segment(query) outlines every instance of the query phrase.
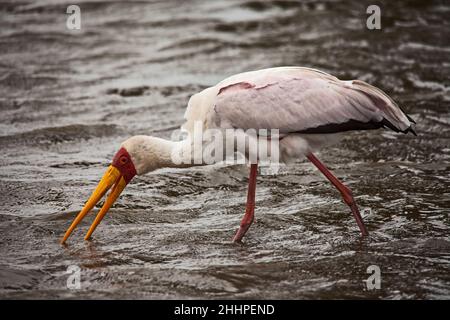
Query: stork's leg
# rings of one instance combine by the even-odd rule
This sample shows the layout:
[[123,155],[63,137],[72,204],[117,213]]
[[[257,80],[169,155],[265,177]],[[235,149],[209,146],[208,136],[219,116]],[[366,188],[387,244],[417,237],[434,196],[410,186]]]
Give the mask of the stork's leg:
[[246,211],[239,228],[236,234],[233,239],[233,242],[240,242],[246,233],[252,223],[254,219],[255,197],[256,186],[257,168],[258,164],[251,164],[249,179],[248,192],[247,196]]
[[353,197],[351,190],[347,187],[328,170],[324,164],[320,162],[318,158],[314,154],[310,153],[307,156],[308,160],[310,160],[326,177],[339,191],[341,194],[345,203],[350,207],[358,225],[362,235],[367,237],[368,233],[361,216],[359,210]]

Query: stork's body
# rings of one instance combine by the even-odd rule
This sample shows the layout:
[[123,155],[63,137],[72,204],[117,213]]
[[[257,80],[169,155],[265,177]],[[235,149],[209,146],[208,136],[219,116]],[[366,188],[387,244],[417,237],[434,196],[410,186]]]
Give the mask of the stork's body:
[[[105,174],[99,186],[66,233],[63,243],[78,223],[114,183],[114,188],[87,234],[86,239],[90,237],[93,231],[121,191],[134,175],[139,175],[164,167],[185,167],[189,161],[185,161],[181,164],[173,160],[173,154],[182,154],[186,157],[193,157],[191,152],[182,152],[193,144],[196,128],[199,124],[204,131],[211,129],[234,130],[244,135],[246,129],[279,129],[279,152],[281,161],[286,162],[305,156],[315,165],[340,192],[346,204],[349,205],[363,235],[367,232],[351,193],[315,156],[313,152],[328,144],[336,142],[343,133],[350,130],[365,130],[386,127],[398,132],[414,132],[411,124],[413,120],[398,107],[393,100],[380,90],[362,81],[342,81],[328,74],[314,69],[295,67],[280,67],[238,74],[225,79],[216,85],[192,96],[189,101],[185,116],[186,122],[181,128],[190,133],[190,138],[179,142],[174,142],[153,137],[143,136],[133,137],[124,142],[115,157],[109,173]],[[234,240],[239,243],[253,221],[258,157],[256,162],[251,164],[246,212]],[[268,139],[264,135],[256,139]],[[224,153],[224,159],[230,154]]]

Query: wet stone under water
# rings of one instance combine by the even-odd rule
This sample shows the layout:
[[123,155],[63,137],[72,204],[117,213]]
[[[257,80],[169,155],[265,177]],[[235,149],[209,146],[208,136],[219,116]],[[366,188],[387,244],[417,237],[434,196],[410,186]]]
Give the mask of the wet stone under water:
[[[370,31],[365,26],[366,2],[325,1],[304,3],[275,1],[193,1],[189,3],[82,1],[82,30],[74,32],[65,29],[67,3],[44,1],[8,1],[0,4],[0,204],[0,298],[265,298],[310,299],[345,298],[430,299],[450,298],[450,270],[449,207],[450,202],[449,23],[449,6],[443,1],[382,2],[382,30]],[[244,212],[248,168],[237,166],[213,166],[179,170],[162,170],[134,179],[88,242],[82,239],[94,217],[91,213],[71,237],[66,247],[59,244],[59,240],[92,191],[121,142],[131,135],[146,134],[167,138],[181,124],[188,99],[193,94],[235,73],[280,65],[297,65],[321,69],[343,79],[362,79],[385,90],[417,123],[418,137],[381,130],[349,133],[340,144],[324,150],[318,156],[351,188],[363,213],[371,237],[361,238],[351,213],[334,189],[311,164],[301,159],[278,174],[258,177],[256,220],[241,246],[230,243]],[[381,289],[366,289],[367,267],[377,265],[381,272]],[[67,268],[72,265],[80,267],[81,290],[67,289]]]

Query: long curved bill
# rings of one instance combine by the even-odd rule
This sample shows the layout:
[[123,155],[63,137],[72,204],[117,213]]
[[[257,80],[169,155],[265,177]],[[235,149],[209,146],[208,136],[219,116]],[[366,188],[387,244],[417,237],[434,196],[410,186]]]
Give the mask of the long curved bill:
[[61,244],[64,244],[78,224],[80,223],[87,214],[100,200],[112,186],[112,189],[100,211],[97,215],[88,232],[85,237],[85,240],[89,239],[92,234],[105,215],[116,200],[127,184],[127,183],[117,168],[111,165],[106,172],[81,211],[69,227],[61,241]]

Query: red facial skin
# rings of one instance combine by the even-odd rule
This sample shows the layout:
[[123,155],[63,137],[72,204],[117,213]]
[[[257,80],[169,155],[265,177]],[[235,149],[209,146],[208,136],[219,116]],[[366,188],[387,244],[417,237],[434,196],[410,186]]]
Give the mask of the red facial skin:
[[137,173],[135,169],[134,165],[129,154],[126,149],[122,147],[116,154],[113,159],[112,164],[115,167],[120,171],[126,182],[128,184],[131,180]]

